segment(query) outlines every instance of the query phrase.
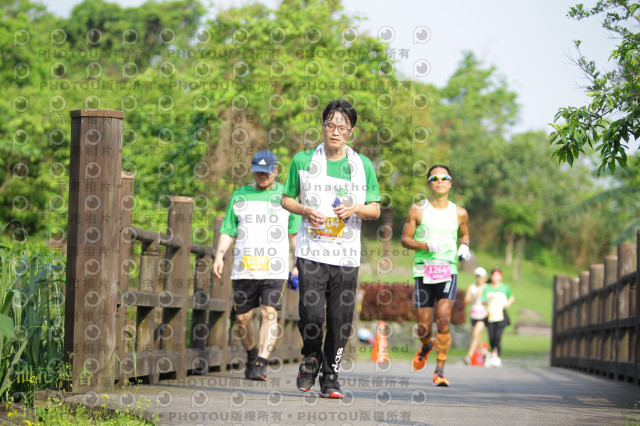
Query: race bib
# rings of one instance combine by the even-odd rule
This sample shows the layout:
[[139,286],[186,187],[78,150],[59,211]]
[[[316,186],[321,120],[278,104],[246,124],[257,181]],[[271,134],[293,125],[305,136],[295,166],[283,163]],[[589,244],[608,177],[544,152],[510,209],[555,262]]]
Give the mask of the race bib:
[[504,304],[500,297],[490,297],[488,307],[488,321],[492,323],[502,321],[504,318]]
[[425,260],[424,266],[425,268],[424,270],[423,283],[428,284],[439,283],[451,280],[451,266],[448,261],[440,260]]
[[499,322],[503,320],[504,318],[504,312],[502,308],[498,308],[494,309],[489,309],[488,317],[488,321],[492,323],[495,322]]
[[487,315],[487,310],[485,306],[481,305],[472,305],[471,307],[470,314],[472,319],[482,319],[486,317]]
[[326,217],[324,227],[323,229],[318,229],[310,227],[308,229],[308,235],[309,239],[316,241],[342,242],[344,235],[344,230],[345,222],[337,217]]
[[243,269],[250,271],[268,271],[269,260],[269,256],[243,256],[242,261]]

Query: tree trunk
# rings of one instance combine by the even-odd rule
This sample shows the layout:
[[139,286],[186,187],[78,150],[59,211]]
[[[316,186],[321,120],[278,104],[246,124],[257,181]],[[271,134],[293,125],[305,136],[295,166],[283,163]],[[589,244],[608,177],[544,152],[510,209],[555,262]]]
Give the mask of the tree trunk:
[[516,243],[515,258],[513,272],[513,278],[519,286],[520,282],[520,270],[522,262],[524,256],[524,252],[526,241],[526,237],[523,235],[518,238]]
[[513,264],[513,251],[514,245],[515,235],[513,232],[509,232],[508,234],[507,232],[507,243],[505,255],[505,263],[508,267],[509,266]]

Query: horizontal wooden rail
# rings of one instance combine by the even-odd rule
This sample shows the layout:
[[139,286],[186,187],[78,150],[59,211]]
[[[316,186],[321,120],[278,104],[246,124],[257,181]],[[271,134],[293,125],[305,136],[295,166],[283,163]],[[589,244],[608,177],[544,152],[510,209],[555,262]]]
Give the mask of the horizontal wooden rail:
[[215,255],[215,251],[214,248],[192,243],[190,248],[190,252],[197,255],[201,257],[209,256],[213,259]]
[[144,229],[134,226],[131,227],[132,231],[129,237],[133,240],[139,241],[147,243],[152,243],[156,241],[163,246],[170,247],[175,249],[179,249],[183,244],[182,238],[175,236],[170,236],[156,232]]
[[[152,243],[157,240],[160,245],[173,248],[178,248],[182,246],[183,242],[181,238],[176,236],[170,236],[160,233],[133,226],[131,228],[130,239],[146,243]],[[214,248],[205,246],[199,244],[191,243],[190,248],[190,253],[203,257],[208,256],[214,257],[215,253]]]

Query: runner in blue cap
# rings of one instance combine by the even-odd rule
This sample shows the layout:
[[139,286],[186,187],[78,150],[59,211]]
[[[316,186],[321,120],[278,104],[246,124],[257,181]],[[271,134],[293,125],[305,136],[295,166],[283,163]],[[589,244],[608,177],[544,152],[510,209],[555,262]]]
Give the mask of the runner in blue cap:
[[[223,259],[224,255],[235,240],[231,277],[234,289],[233,308],[240,327],[240,337],[243,345],[247,351],[246,378],[256,380],[266,380],[266,365],[277,339],[278,334],[277,311],[281,309],[284,299],[284,291],[289,273],[289,244],[295,251],[296,236],[301,220],[300,216],[292,214],[281,207],[283,185],[274,181],[278,170],[277,158],[271,151],[259,151],[253,157],[251,170],[254,178],[254,182],[235,191],[230,200],[225,217],[220,230],[220,236],[213,265],[213,271],[216,277],[221,278],[224,264]],[[261,305],[262,321],[259,333],[259,343],[255,343],[255,332],[251,319],[253,310]],[[292,273],[295,277],[298,271],[294,269]]]

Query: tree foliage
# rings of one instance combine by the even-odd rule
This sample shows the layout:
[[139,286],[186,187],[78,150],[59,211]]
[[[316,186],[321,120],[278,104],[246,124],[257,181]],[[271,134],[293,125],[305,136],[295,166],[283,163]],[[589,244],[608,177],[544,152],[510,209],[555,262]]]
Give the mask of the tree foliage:
[[581,3],[569,10],[569,17],[580,20],[593,16],[599,16],[603,18],[602,26],[620,42],[610,55],[610,60],[614,62],[614,68],[608,71],[600,68],[595,62],[585,57],[580,50],[581,41],[574,41],[578,54],[577,63],[589,81],[586,87],[587,94],[592,99],[588,105],[577,107],[572,106],[560,108],[553,124],[554,130],[550,135],[550,142],[555,148],[554,154],[561,161],[572,165],[577,158],[584,154],[587,147],[595,149],[600,155],[598,174],[607,168],[613,174],[617,165],[627,168],[627,154],[625,150],[629,148],[629,143],[640,136],[640,63],[640,3],[636,1],[622,0],[599,0],[593,8],[585,8]]
[[123,141],[123,170],[136,173],[134,224],[164,233],[169,195],[194,196],[195,243],[210,243],[212,216],[223,213],[232,191],[250,182],[250,159],[258,149],[270,149],[278,155],[282,181],[294,153],[315,147],[321,140],[320,124],[322,109],[330,99],[344,97],[356,106],[359,116],[351,146],[372,160],[380,183],[386,217],[372,227],[392,218],[400,228],[410,205],[427,196],[426,173],[431,164],[450,164],[454,177],[454,201],[469,210],[475,245],[497,249],[512,237],[525,239],[533,254],[543,251],[572,259],[602,254],[606,247],[575,256],[564,247],[568,238],[582,239],[580,224],[588,222],[594,234],[608,236],[614,233],[596,212],[569,225],[563,222],[568,209],[593,193],[588,171],[577,167],[570,176],[551,160],[540,133],[508,135],[518,115],[517,97],[494,67],[484,65],[471,53],[463,53],[459,67],[443,88],[407,80],[397,73],[387,45],[358,30],[358,19],[344,15],[339,0],[283,0],[275,9],[256,4],[225,10],[207,21],[205,8],[195,0],[150,1],[139,7],[125,8],[99,0],[86,0],[74,8],[70,19],[58,19],[40,6],[26,1],[6,3],[0,22],[0,75],[5,95],[0,105],[0,220],[10,232],[19,231],[45,239],[65,232],[68,210],[70,110],[88,108],[125,110]]

